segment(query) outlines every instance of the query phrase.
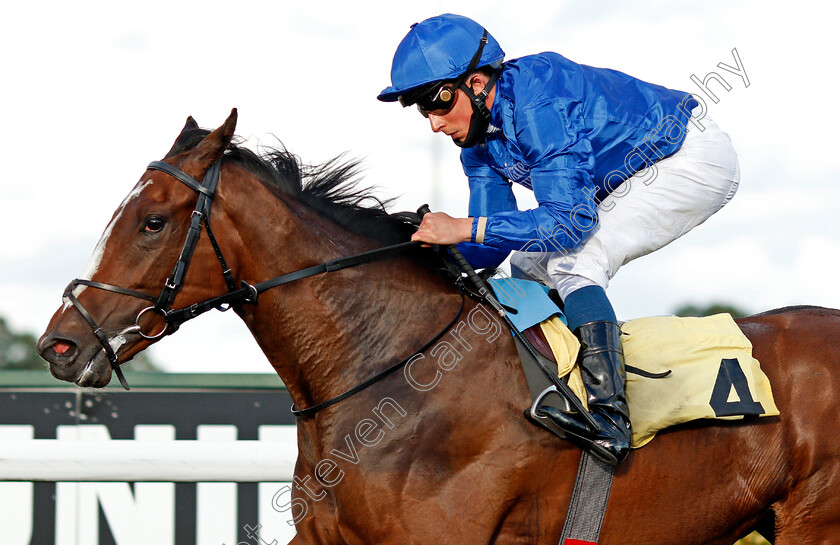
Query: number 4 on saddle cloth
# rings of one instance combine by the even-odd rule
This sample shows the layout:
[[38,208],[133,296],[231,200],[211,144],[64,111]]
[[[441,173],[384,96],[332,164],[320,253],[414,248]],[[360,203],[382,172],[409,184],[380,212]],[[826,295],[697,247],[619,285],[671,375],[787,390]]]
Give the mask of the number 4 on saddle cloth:
[[[773,399],[770,385],[757,360],[752,358],[752,345],[728,313],[700,318],[684,318],[668,316],[635,319],[621,324],[622,342],[627,370],[626,392],[633,429],[632,447],[639,448],[651,441],[657,432],[668,427],[699,419],[741,419],[747,416],[774,416],[780,414]],[[565,325],[565,319],[556,304],[548,297],[548,288],[530,280],[506,278],[489,280],[499,302],[514,310],[508,314],[512,322],[538,347],[543,342],[535,332],[538,328],[558,365],[558,375],[568,377],[568,386],[586,404],[586,396],[579,370],[575,364],[580,346],[578,340]],[[524,365],[533,397],[543,391],[541,383],[531,384],[536,379]]]

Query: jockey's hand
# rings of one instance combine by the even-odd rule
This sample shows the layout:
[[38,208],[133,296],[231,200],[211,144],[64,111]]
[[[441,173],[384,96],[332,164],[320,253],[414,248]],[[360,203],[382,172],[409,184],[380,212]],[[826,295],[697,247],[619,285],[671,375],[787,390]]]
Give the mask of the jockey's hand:
[[471,241],[473,218],[454,218],[443,212],[431,212],[424,215],[421,223],[416,233],[413,234],[411,240],[425,242],[430,244],[445,245],[451,245],[463,242]]

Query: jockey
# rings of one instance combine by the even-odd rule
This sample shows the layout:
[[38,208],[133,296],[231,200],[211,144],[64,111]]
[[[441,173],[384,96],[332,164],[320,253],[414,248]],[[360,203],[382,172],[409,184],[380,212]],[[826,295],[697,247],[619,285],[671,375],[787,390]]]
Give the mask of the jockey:
[[[622,265],[668,244],[713,215],[734,196],[740,177],[737,157],[729,138],[705,114],[705,108],[690,94],[647,83],[617,71],[577,64],[553,52],[531,55],[503,63],[504,53],[496,40],[478,22],[447,13],[413,25],[396,50],[391,70],[392,85],[380,92],[378,100],[416,106],[435,132],[444,132],[460,149],[461,161],[470,187],[469,218],[454,218],[444,213],[427,213],[412,240],[458,247],[475,268],[498,266],[511,252],[512,273],[541,281],[559,292],[570,328],[583,342],[579,360],[591,410],[601,429],[595,436],[572,415],[546,408],[557,424],[572,436],[621,462],[629,451],[631,428],[624,390],[624,368],[619,325],[604,288]],[[512,181],[534,191],[537,208],[519,211],[511,187]]]

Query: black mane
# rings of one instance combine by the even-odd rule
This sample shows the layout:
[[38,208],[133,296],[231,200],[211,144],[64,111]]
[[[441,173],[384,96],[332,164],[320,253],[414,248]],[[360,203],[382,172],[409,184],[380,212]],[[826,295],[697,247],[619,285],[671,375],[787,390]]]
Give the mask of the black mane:
[[[268,188],[277,194],[288,195],[319,212],[347,230],[378,241],[385,245],[408,241],[414,229],[403,221],[389,215],[385,207],[391,200],[383,201],[372,195],[369,189],[358,189],[359,161],[342,161],[340,156],[320,165],[304,165],[297,156],[287,150],[282,144],[277,148],[269,149],[261,156],[235,142],[226,149],[224,161],[229,161],[244,168]],[[191,129],[181,134],[167,157],[174,156],[194,148],[210,132],[203,129]]]

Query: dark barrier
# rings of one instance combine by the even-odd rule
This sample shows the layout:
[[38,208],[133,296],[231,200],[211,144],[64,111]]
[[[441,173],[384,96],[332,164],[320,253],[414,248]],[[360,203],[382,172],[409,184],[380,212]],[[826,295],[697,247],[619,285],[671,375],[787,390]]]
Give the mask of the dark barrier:
[[0,542],[4,545],[176,545],[284,544],[294,535],[290,512],[277,510],[290,500],[288,485],[296,450],[291,401],[280,380],[274,375],[175,375],[134,372],[129,379],[133,389],[84,390],[64,386],[44,372],[5,372],[0,375],[0,496]]

